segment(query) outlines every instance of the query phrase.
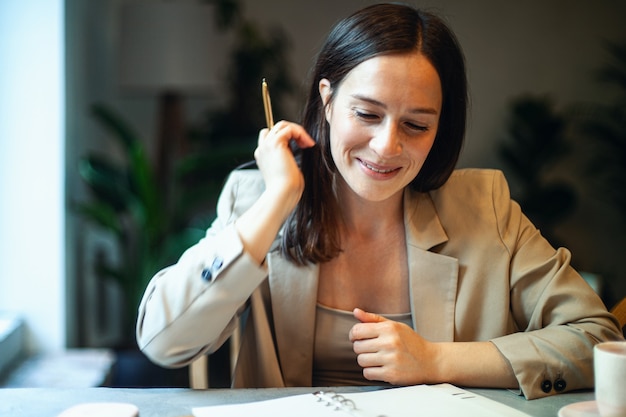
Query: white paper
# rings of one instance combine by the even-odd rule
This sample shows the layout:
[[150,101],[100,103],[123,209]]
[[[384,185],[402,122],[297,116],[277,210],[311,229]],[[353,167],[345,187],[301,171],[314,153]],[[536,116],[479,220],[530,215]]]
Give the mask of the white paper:
[[334,406],[327,406],[312,394],[304,394],[248,403],[211,406],[193,408],[192,412],[195,417],[294,417],[340,417],[344,416],[363,417],[406,417],[418,415],[427,415],[431,417],[504,417],[529,417],[527,414],[495,401],[448,384],[422,385],[354,393],[338,393],[345,399],[352,400],[356,406],[355,410],[339,409]]

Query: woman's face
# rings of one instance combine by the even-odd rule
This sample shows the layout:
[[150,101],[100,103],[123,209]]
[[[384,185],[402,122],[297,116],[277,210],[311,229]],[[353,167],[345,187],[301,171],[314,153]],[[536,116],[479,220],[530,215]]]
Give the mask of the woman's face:
[[[342,179],[338,184],[342,193],[350,190],[363,199],[370,201],[382,201],[399,194],[418,174],[432,147],[437,131],[442,103],[442,91],[438,74],[429,61],[421,54],[411,53],[374,57],[358,65],[346,76],[336,92],[333,101],[326,108],[326,118],[330,126],[330,142],[332,156]],[[327,79],[322,79],[318,85],[323,102],[328,103],[332,87]]]

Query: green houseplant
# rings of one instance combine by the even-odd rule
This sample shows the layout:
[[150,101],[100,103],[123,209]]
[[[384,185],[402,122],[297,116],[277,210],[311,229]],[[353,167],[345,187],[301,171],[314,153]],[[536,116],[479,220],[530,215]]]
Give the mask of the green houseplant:
[[114,264],[105,257],[96,257],[94,269],[98,278],[114,280],[120,287],[124,295],[126,309],[124,326],[126,337],[122,344],[134,344],[134,329],[135,312],[150,277],[160,269],[178,258],[184,249],[201,238],[203,234],[203,226],[190,223],[193,206],[184,202],[191,200],[183,195],[193,191],[179,188],[178,192],[184,196],[172,204],[164,200],[151,167],[143,144],[130,125],[110,108],[101,104],[92,106],[92,114],[104,129],[108,130],[115,146],[121,151],[122,158],[117,161],[109,155],[92,153],[79,160],[79,174],[89,189],[92,198],[84,202],[75,202],[74,207],[82,217],[110,235],[118,245],[121,258],[118,264]]
[[[617,246],[621,245],[626,231],[626,218],[623,214],[626,210],[626,43],[606,43],[608,60],[595,71],[596,81],[607,88],[608,98],[599,103],[591,104],[576,104],[572,112],[572,121],[577,142],[582,154],[583,177],[580,179],[588,185],[590,196],[608,205],[615,214],[611,216],[612,228],[606,231],[603,238]],[[626,295],[626,282],[621,266],[605,267],[603,262],[600,271],[603,289],[602,296],[607,306],[611,306]]]
[[239,2],[234,0],[206,0],[217,4],[223,25],[233,29],[235,41],[226,83],[230,93],[227,101],[220,107],[207,110],[202,119],[191,127],[189,139],[193,152],[181,162],[179,174],[187,181],[199,184],[207,184],[217,178],[221,181],[224,172],[233,168],[232,162],[239,164],[251,160],[256,146],[258,131],[265,123],[261,91],[261,80],[266,78],[270,86],[274,116],[285,117],[284,103],[294,91],[294,83],[290,74],[288,58],[290,47],[289,37],[279,26],[265,30],[245,17]]
[[[591,150],[586,172],[586,177],[592,180],[597,197],[605,200],[614,205],[621,213],[626,212],[626,44],[608,43],[607,48],[609,55],[609,62],[597,71],[598,81],[610,88],[613,93],[613,99],[600,104],[583,106],[576,111],[576,122],[582,138],[587,144],[591,144]],[[626,226],[626,220],[622,217],[623,222],[621,227]]]
[[512,193],[530,219],[537,225],[552,244],[560,245],[554,233],[554,226],[573,211],[577,203],[577,196],[572,186],[562,180],[551,178],[554,165],[569,152],[569,145],[565,134],[566,118],[555,111],[550,100],[545,97],[526,95],[515,98],[511,103],[510,114],[507,126],[507,137],[501,141],[499,152],[513,178],[519,184]]

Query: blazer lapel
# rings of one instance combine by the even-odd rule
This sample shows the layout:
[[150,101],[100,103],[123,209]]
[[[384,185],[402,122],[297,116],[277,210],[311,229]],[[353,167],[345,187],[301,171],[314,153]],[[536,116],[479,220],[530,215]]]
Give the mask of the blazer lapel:
[[272,304],[272,311],[275,328],[277,349],[285,386],[310,386],[312,382],[312,372],[314,341],[314,333],[319,269],[317,265],[299,267],[289,262],[277,252],[272,252],[268,256],[270,274],[269,281]]
[[454,341],[455,305],[458,277],[458,260],[429,250],[434,247],[447,241],[448,237],[439,220],[433,203],[429,195],[407,191],[405,195],[405,224],[410,287],[410,298],[414,329],[422,336],[431,341]]

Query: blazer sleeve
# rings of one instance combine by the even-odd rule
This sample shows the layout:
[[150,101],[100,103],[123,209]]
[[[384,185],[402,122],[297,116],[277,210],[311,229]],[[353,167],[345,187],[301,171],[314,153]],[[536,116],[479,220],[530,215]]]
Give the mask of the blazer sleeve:
[[493,193],[494,197],[493,205],[501,238],[510,255],[510,307],[512,316],[519,331],[491,340],[511,365],[524,395],[530,399],[567,391],[593,387],[593,346],[601,341],[620,340],[624,338],[614,317],[610,315],[600,298],[570,265],[571,253],[563,247],[555,250],[523,214],[517,204],[510,200],[508,187],[503,176],[499,174],[494,177]]
[[188,364],[200,355],[216,351],[232,333],[236,325],[238,317],[251,294],[267,276],[265,268],[259,265],[243,250],[243,246],[234,226],[234,220],[256,200],[263,190],[263,183],[258,171],[235,171],[228,179],[219,198],[216,218],[203,239],[185,251],[177,263],[158,272],[148,284],[139,307],[136,335],[139,348],[154,362],[166,367],[180,367]]

